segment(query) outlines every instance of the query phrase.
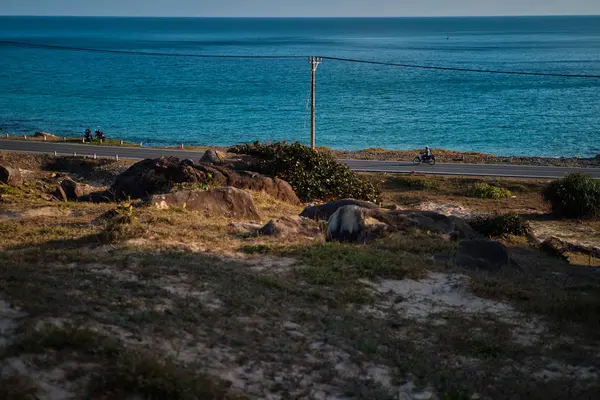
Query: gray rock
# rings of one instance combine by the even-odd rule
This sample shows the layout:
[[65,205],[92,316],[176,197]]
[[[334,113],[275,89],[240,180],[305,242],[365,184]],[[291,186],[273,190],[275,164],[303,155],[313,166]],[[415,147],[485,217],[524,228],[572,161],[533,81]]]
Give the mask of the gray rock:
[[490,271],[499,271],[507,267],[511,264],[510,256],[506,247],[499,242],[489,240],[477,239],[475,240],[464,240],[460,242],[455,261],[456,265],[463,268],[487,270]]
[[328,227],[326,235],[326,241],[354,242],[358,242],[362,235],[364,230],[364,218],[363,209],[356,205],[347,205],[337,209],[330,217],[328,220]]
[[351,205],[366,209],[375,209],[379,207],[376,204],[366,201],[351,199],[342,199],[337,201],[306,207],[300,215],[302,217],[309,218],[309,219],[326,221],[337,211],[342,207]]
[[225,159],[224,155],[222,153],[215,150],[207,150],[203,155],[200,160],[201,163],[208,163],[215,164],[222,163]]
[[297,216],[291,216],[270,221],[258,231],[259,234],[267,236],[290,237],[294,236],[311,237],[317,237],[321,235],[321,230],[317,222],[313,220]]
[[71,179],[64,179],[60,184],[52,195],[56,198],[62,201],[74,201],[78,199],[88,195],[96,190],[96,188],[85,184],[81,184],[76,182]]
[[15,187],[19,186],[23,184],[23,178],[19,169],[15,168],[8,164],[4,162],[0,164],[0,183]]

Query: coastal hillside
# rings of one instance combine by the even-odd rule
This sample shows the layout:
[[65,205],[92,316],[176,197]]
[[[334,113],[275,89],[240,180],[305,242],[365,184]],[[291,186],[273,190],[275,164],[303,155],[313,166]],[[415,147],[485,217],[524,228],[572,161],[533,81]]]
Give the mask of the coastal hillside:
[[559,181],[353,173],[329,151],[315,152],[299,144],[258,143],[208,151],[196,160],[165,157],[140,161],[0,153],[0,399],[440,399],[591,399],[600,397],[600,272],[600,187],[584,175],[573,175]]

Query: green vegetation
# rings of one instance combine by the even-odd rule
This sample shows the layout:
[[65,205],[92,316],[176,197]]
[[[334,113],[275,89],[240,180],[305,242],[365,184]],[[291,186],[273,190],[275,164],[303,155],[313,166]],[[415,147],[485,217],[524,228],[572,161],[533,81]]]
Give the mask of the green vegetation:
[[0,195],[4,194],[9,195],[14,195],[20,192],[15,188],[7,185],[1,184],[0,185]]
[[595,180],[585,174],[577,173],[573,173],[562,179],[556,180],[550,183],[543,191],[543,197],[546,202],[550,203],[553,212],[556,216],[569,218],[596,217],[600,216],[600,184]]
[[283,142],[278,142],[270,144],[262,144],[258,142],[250,144],[239,145],[229,149],[230,152],[255,156],[261,159],[255,168],[258,172],[285,180],[291,185],[301,200],[306,201],[328,201],[343,198],[354,198],[379,203],[381,194],[379,187],[372,182],[351,171],[347,166],[337,161],[331,153],[314,151],[298,142],[290,144]]
[[100,242],[105,243],[116,243],[139,236],[146,230],[139,222],[139,220],[133,213],[133,204],[127,204],[125,205],[121,205],[116,209],[114,211],[114,215],[108,218],[105,223],[104,228],[98,235]]
[[405,187],[414,190],[423,190],[436,189],[440,187],[440,182],[433,178],[427,177],[398,176],[393,178],[392,184],[402,187]]
[[490,238],[495,238],[509,236],[526,236],[531,231],[531,227],[528,222],[518,215],[514,213],[509,213],[505,214],[497,214],[489,216],[479,216],[469,222],[472,228],[478,232]]
[[493,186],[485,182],[481,182],[483,183],[478,183],[473,186],[470,191],[470,196],[472,197],[490,199],[496,199],[509,198],[513,195],[509,190],[504,188]]
[[[126,398],[133,394],[148,398],[183,400],[240,398],[228,395],[225,385],[168,358],[160,358],[145,352],[127,349],[115,339],[85,327],[78,327],[74,325],[54,326],[54,325],[27,332],[22,339],[10,347],[5,355],[17,355],[22,353],[43,354],[50,349],[57,352],[69,351],[90,357],[101,364],[87,387],[87,398],[97,399],[114,398]],[[0,379],[0,394],[3,399],[37,399],[37,387],[23,377],[16,376]]]
[[301,250],[298,254],[303,263],[308,266],[301,273],[308,283],[328,285],[346,282],[355,282],[359,278],[372,279],[378,278],[389,279],[403,279],[407,277],[417,278],[424,276],[427,263],[420,257],[409,253],[384,251],[365,246],[335,243],[326,243],[311,246]]

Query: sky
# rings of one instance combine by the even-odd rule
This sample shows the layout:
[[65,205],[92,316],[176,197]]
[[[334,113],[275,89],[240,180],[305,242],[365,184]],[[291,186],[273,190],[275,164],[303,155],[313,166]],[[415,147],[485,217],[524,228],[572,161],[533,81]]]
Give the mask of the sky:
[[504,15],[528,15],[593,14],[600,15],[600,0],[0,0],[0,15],[66,15],[89,16],[176,16],[203,17],[314,17],[379,16],[453,16]]

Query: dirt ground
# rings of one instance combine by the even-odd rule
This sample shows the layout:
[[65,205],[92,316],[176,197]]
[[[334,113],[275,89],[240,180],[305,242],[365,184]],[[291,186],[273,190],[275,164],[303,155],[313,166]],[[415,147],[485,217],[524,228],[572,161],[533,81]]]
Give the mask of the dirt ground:
[[[61,163],[51,164],[34,156],[20,161],[27,185],[17,188],[0,187],[0,399],[591,399],[600,397],[600,274],[580,254],[565,261],[541,252],[524,238],[501,238],[521,268],[497,272],[458,269],[447,256],[456,251],[456,244],[421,231],[407,231],[364,245],[325,243],[323,239],[259,237],[239,230],[240,222],[266,223],[269,219],[298,214],[303,208],[285,204],[262,193],[252,192],[261,221],[233,221],[225,218],[207,218],[186,209],[133,208],[128,223],[115,226],[101,216],[118,205],[46,201],[42,196],[63,172],[101,188],[128,165],[115,163],[79,167],[75,173]],[[384,188],[384,205],[433,210],[466,217],[481,213],[516,211],[542,231],[598,245],[600,225],[595,221],[553,221],[538,192],[546,182],[372,175]],[[471,195],[472,186],[483,181],[511,192],[503,199],[477,198]],[[52,171],[48,165],[63,165],[63,171]]]

